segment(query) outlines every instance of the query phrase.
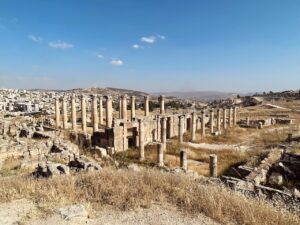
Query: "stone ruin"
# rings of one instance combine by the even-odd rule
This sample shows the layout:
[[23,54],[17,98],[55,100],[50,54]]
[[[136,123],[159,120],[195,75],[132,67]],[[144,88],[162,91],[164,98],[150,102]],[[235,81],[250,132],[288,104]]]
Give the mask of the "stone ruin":
[[[59,97],[55,101],[55,125],[56,129],[65,129],[70,130],[70,139],[81,147],[89,149],[94,146],[106,149],[107,151],[114,152],[124,151],[131,147],[135,147],[139,148],[141,161],[144,157],[144,146],[151,143],[162,143],[165,152],[167,139],[178,137],[179,143],[183,142],[183,137],[186,132],[191,133],[191,141],[195,141],[196,137],[196,131],[201,129],[201,135],[204,136],[208,133],[217,134],[221,132],[221,128],[234,127],[237,123],[237,108],[211,109],[207,111],[203,110],[199,115],[196,111],[182,113],[166,112],[165,107],[165,97],[160,95],[159,99],[160,109],[158,114],[150,114],[149,109],[149,96],[145,96],[144,103],[143,116],[136,116],[136,105],[134,96],[130,96],[130,116],[128,112],[128,95],[121,96],[119,100],[119,118],[113,117],[113,99],[109,96],[98,96],[94,95],[89,102],[84,95],[80,97],[80,109],[76,109],[76,95],[71,96],[71,104],[69,108],[66,98],[61,98],[61,105]],[[79,129],[77,115],[77,111],[80,111],[81,122]],[[90,121],[88,117],[87,104],[91,104]],[[68,108],[72,110],[69,117]],[[92,132],[89,131],[92,126]]]

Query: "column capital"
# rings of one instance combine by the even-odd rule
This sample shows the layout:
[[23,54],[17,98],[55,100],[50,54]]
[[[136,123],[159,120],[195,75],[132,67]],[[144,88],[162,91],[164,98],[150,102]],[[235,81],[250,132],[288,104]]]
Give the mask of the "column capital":
[[165,99],[165,95],[160,95],[159,98],[159,100],[164,100]]

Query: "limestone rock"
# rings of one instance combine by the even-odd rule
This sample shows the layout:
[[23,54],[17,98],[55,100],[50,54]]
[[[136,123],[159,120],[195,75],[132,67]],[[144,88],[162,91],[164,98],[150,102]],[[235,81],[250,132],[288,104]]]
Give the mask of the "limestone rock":
[[23,137],[28,138],[30,135],[30,130],[27,128],[23,128],[20,130],[19,137],[22,138]]
[[107,150],[105,148],[101,148],[97,146],[96,145],[95,150],[96,154],[100,156],[102,158],[103,157],[107,157]]
[[87,171],[96,171],[101,170],[101,166],[98,164],[94,162],[89,162],[91,163],[86,163],[86,165],[85,166]]
[[282,185],[284,180],[282,175],[281,174],[276,172],[271,172],[273,173],[269,176],[268,181],[268,183],[273,186],[277,186],[277,187]]
[[47,178],[49,177],[63,174],[67,175],[71,173],[70,172],[69,167],[66,166],[62,164],[49,162],[45,163],[46,162],[40,162],[38,166],[34,172],[33,171],[33,176],[38,177],[36,178],[43,177]]
[[67,207],[61,208],[60,207],[57,211],[61,216],[63,219],[68,220],[69,220],[75,217],[80,217],[87,218],[88,214],[84,206],[82,205],[78,205],[78,204],[76,205],[72,205]]
[[127,168],[128,170],[137,172],[141,171],[141,168],[136,164],[131,164],[127,166]]

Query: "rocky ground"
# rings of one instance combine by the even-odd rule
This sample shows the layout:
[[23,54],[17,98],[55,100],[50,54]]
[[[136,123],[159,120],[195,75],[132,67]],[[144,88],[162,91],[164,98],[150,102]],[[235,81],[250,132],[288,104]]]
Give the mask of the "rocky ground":
[[199,214],[196,216],[187,215],[171,206],[154,205],[149,209],[139,209],[125,212],[107,208],[96,211],[89,211],[82,205],[72,205],[54,210],[54,213],[50,215],[44,215],[38,210],[33,202],[25,199],[21,199],[9,203],[1,204],[0,207],[0,224],[11,225],[21,224],[26,225],[51,225],[55,224],[66,225],[71,225],[75,224],[80,225],[113,225],[117,224],[130,225],[178,225],[185,224],[208,225],[216,225],[218,224],[211,219],[203,215]]

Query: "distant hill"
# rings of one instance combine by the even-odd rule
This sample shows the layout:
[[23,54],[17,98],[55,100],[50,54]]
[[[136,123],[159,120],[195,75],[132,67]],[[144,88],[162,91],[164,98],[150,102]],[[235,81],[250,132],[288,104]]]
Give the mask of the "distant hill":
[[110,95],[114,97],[117,97],[121,95],[127,94],[128,96],[132,96],[141,97],[149,95],[148,93],[134,90],[125,89],[113,88],[109,87],[105,88],[97,88],[91,87],[93,88],[83,88],[73,89],[66,91],[69,92],[79,94],[93,94],[106,95]]
[[169,92],[153,93],[156,95],[160,95],[162,94],[168,97],[175,97],[183,99],[192,99],[206,101],[215,100],[224,99],[237,96],[237,93],[220,92],[216,91],[196,91],[194,92]]

